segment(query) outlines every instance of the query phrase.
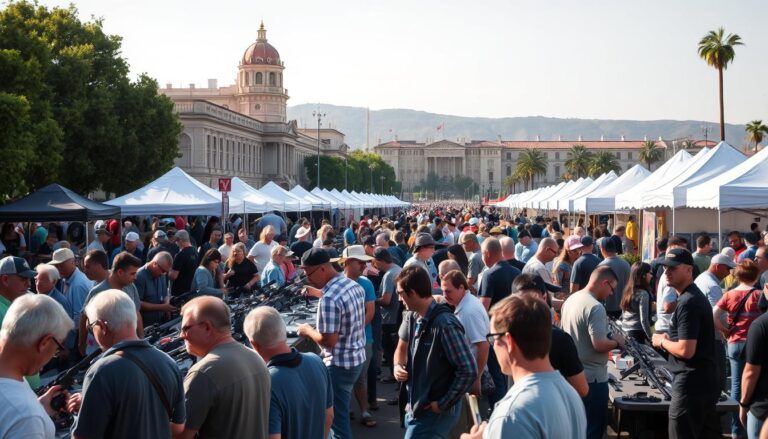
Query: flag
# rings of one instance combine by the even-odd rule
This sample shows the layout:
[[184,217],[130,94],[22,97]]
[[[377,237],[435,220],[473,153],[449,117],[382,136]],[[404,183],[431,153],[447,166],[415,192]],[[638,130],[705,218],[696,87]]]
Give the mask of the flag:
[[444,122],[442,123],[439,125],[438,125],[436,129],[439,131],[440,130],[444,128]]

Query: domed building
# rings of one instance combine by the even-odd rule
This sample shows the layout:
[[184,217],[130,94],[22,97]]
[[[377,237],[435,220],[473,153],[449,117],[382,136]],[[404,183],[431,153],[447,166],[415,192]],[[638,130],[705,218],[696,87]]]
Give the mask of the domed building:
[[179,141],[180,156],[175,163],[191,175],[214,188],[219,177],[239,177],[256,188],[272,180],[286,188],[309,183],[303,163],[306,157],[317,155],[319,142],[321,155],[345,156],[347,151],[343,133],[328,128],[319,130],[313,129],[298,129],[295,121],[287,121],[288,90],[284,88],[283,75],[285,66],[277,49],[268,42],[265,27],[261,22],[255,42],[246,48],[239,63],[235,84],[219,88],[217,79],[209,79],[205,89],[190,83],[188,88],[174,88],[170,83],[159,91],[173,100],[183,128]]

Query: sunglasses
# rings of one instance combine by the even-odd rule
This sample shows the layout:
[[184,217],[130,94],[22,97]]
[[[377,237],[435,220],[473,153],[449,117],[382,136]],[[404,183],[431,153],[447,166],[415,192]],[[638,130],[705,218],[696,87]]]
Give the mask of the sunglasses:
[[62,354],[60,353],[66,352],[65,348],[56,338],[52,336],[52,340],[53,340],[57,347],[56,354],[55,352],[54,357],[58,357]]

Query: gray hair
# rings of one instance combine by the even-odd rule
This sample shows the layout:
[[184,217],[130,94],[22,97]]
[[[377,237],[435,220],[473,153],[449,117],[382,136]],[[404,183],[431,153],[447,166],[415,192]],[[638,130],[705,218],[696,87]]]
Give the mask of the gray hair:
[[390,237],[388,233],[384,232],[382,232],[377,234],[375,239],[376,245],[386,248],[390,247],[389,246],[389,241]]
[[32,346],[46,335],[51,335],[58,341],[63,341],[67,335],[74,327],[74,323],[63,307],[53,299],[46,295],[38,294],[26,294],[13,301],[6,314],[0,330],[0,342],[8,342],[20,346]]
[[499,238],[499,242],[502,249],[502,254],[506,255],[510,255],[514,257],[515,247],[515,243],[513,239],[507,236]]
[[92,322],[99,320],[106,322],[109,329],[113,331],[127,328],[136,329],[137,325],[136,307],[134,303],[126,293],[120,290],[111,289],[100,293],[94,297],[85,307],[85,312],[89,321]]
[[177,240],[177,241],[190,243],[190,238],[189,233],[185,230],[180,230],[175,233],[175,236]]
[[458,263],[454,260],[450,259],[446,259],[441,262],[438,267],[438,272],[440,277],[442,278],[442,276],[453,270],[461,271],[461,268]]
[[152,260],[157,263],[166,262],[170,267],[173,263],[173,258],[169,252],[165,251],[160,251],[162,252],[159,252],[154,256]]
[[61,276],[58,270],[55,266],[48,264],[38,264],[35,268],[38,274],[46,274],[50,282],[54,283],[58,281],[61,277]]
[[279,313],[275,308],[267,306],[262,306],[254,309],[246,316],[244,323],[244,331],[247,338],[265,347],[270,348],[286,342],[287,334],[285,323]]

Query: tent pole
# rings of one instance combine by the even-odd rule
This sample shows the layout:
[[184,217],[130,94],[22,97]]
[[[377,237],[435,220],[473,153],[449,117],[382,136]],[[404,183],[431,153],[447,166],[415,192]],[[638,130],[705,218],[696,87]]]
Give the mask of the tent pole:
[[675,227],[676,225],[676,221],[675,223],[676,217],[676,211],[674,205],[672,208],[672,235],[674,235],[676,231]]
[[720,208],[717,209],[718,225],[718,251],[719,253],[722,249],[722,242],[723,244],[722,238],[721,217],[721,212]]

